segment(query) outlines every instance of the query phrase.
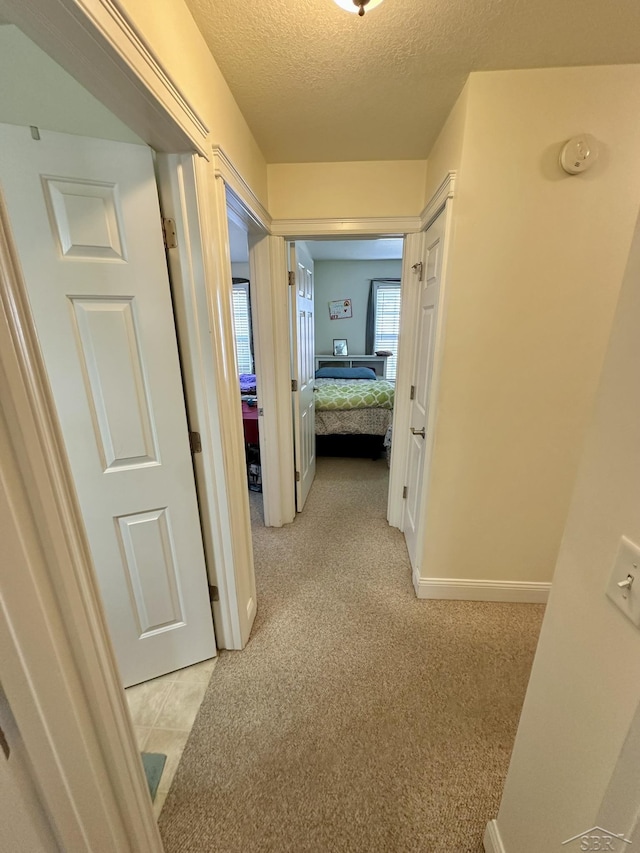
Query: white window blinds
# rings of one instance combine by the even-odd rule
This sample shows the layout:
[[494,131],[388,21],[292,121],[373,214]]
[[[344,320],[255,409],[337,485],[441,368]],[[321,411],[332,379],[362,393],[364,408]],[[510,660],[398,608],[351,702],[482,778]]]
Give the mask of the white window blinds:
[[375,282],[375,318],[374,351],[387,350],[394,354],[387,359],[387,378],[392,380],[396,379],[396,371],[400,315],[401,297],[400,284],[393,282]]
[[233,284],[233,312],[236,352],[239,372],[246,374],[254,373],[251,343],[251,327],[249,293],[249,282],[245,283]]

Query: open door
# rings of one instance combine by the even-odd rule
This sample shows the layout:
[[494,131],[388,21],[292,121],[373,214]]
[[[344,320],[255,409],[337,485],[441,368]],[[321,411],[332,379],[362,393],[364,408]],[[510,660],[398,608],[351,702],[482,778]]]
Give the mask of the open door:
[[428,421],[433,363],[443,257],[443,242],[445,218],[444,210],[423,235],[415,235],[414,240],[424,240],[422,261],[413,268],[419,279],[420,294],[417,321],[417,333],[411,375],[411,403],[409,427],[410,432],[406,479],[406,502],[403,529],[412,566],[415,572],[420,557],[418,539],[419,522],[423,512],[422,502],[426,460],[426,432]]
[[290,244],[291,301],[292,353],[292,384],[296,485],[296,507],[298,512],[302,511],[315,476],[316,464],[314,380],[315,374],[314,283],[314,264],[304,243],[298,242]]
[[33,139],[28,128],[0,124],[0,185],[6,200],[31,307],[76,488],[109,627],[124,686],[141,682],[214,656],[216,652],[175,331],[151,151],[148,147],[43,131],[39,140]]

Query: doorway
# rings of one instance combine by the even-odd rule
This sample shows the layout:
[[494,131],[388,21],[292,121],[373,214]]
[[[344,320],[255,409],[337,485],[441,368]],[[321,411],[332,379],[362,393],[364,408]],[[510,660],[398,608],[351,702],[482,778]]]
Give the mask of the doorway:
[[[301,346],[301,324],[293,320],[303,315],[299,303],[303,294],[293,280],[291,291],[293,379],[301,395],[306,372],[312,376],[313,414],[309,417],[309,404],[299,405],[294,391],[294,418],[297,447],[297,471],[313,472],[315,468],[306,463],[306,456],[323,465],[322,459],[344,460],[343,470],[353,470],[355,477],[361,466],[349,464],[348,459],[368,459],[371,464],[386,468],[390,464],[395,383],[401,304],[402,238],[351,240],[309,240],[292,243],[291,268],[299,279],[303,272],[314,281],[313,299],[310,311],[313,321]],[[310,442],[303,429],[304,422],[313,424]],[[306,371],[302,359],[310,353],[310,371]],[[302,477],[299,483],[298,512],[305,505],[300,496]],[[309,493],[310,482],[302,495]]]

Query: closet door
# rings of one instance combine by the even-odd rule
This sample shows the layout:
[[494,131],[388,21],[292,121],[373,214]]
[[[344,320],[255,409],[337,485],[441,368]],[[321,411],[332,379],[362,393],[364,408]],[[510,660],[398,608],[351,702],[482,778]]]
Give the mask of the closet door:
[[94,564],[115,652],[125,687],[215,656],[216,652],[174,322],[151,151],[148,147],[43,131],[36,142],[27,127],[0,125],[0,185],[4,194]]

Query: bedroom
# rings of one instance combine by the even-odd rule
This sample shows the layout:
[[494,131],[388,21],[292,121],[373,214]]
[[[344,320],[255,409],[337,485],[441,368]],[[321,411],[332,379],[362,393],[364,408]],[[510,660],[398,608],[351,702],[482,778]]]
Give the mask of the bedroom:
[[[315,343],[301,347],[307,365],[298,365],[298,391],[293,395],[301,400],[307,392],[307,403],[302,403],[303,414],[295,425],[298,451],[306,444],[312,445],[307,452],[311,464],[297,463],[296,468],[306,473],[298,487],[298,511],[302,509],[312,482],[316,456],[339,458],[356,457],[389,461],[400,306],[400,281],[402,261],[402,238],[331,241],[312,240],[295,242],[290,248],[305,269],[314,289],[311,327]],[[229,228],[233,284],[235,336],[242,402],[249,490],[260,493],[262,489],[259,424],[264,402],[256,385],[256,369],[251,304],[250,268],[247,231],[229,211]],[[312,436],[304,435],[305,413],[311,403],[313,409],[308,420],[316,424]],[[306,383],[302,374],[306,369],[314,383]],[[296,336],[292,334],[292,353],[297,353]],[[296,262],[290,257],[290,268],[295,269]],[[292,356],[292,367],[296,367],[296,359]]]

